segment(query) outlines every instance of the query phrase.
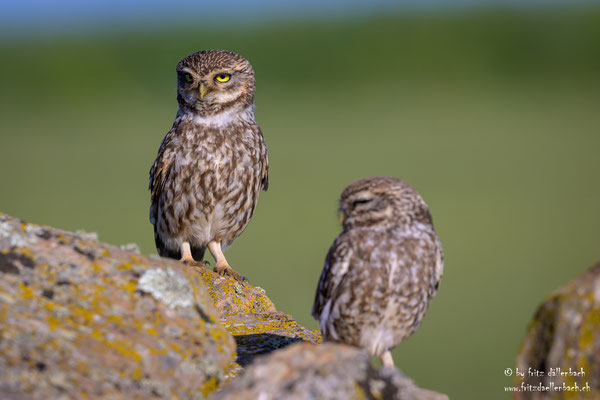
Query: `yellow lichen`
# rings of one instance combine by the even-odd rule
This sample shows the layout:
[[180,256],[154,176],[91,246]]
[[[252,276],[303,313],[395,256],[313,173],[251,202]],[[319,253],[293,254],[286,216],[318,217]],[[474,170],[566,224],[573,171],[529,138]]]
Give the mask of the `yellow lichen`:
[[218,381],[214,376],[206,381],[202,387],[202,393],[204,397],[207,397],[208,395],[216,390],[218,385]]
[[100,342],[102,342],[104,341],[104,337],[103,333],[97,330],[93,330],[91,333],[91,336],[95,339]]
[[47,323],[50,330],[53,331],[57,329],[61,324],[61,320],[58,319],[58,318],[51,316],[47,316],[46,319],[46,323]]
[[89,265],[91,269],[92,269],[96,272],[102,272],[103,270],[102,266],[99,266],[101,265],[94,263],[92,263]]
[[583,321],[581,335],[579,344],[581,349],[590,348],[590,347],[595,341],[600,331],[600,311],[596,308],[592,308]]
[[0,307],[0,321],[5,321],[7,317],[7,308],[5,304],[1,304]]
[[120,339],[115,339],[111,341],[107,340],[101,332],[97,330],[93,330],[91,333],[92,337],[105,346],[114,350],[120,354],[125,357],[130,358],[137,362],[141,362],[142,358],[140,354],[134,349],[132,343],[128,341]]
[[151,327],[148,327],[145,329],[147,333],[151,335],[156,336],[158,335],[158,333],[155,329]]
[[26,247],[20,247],[18,251],[20,254],[32,259],[32,261],[35,257],[35,254],[30,248]]
[[176,344],[175,343],[171,343],[170,345],[171,349],[179,353],[183,352],[182,351],[181,347],[180,347]]
[[137,285],[133,281],[129,281],[123,285],[123,288],[131,294],[133,294],[137,289]]
[[132,266],[132,263],[120,263],[122,264],[118,264],[116,267],[119,271],[123,271],[130,270]]
[[168,353],[168,349],[164,348],[160,349],[154,348],[150,348],[150,352],[154,355],[163,355]]
[[71,310],[73,318],[77,318],[83,320],[78,322],[81,323],[85,326],[88,326],[92,324],[93,318],[95,314],[95,313],[86,308],[81,307],[77,305],[72,305],[72,306],[68,308]]
[[136,367],[132,373],[132,376],[133,380],[137,380],[135,381],[142,379],[144,375],[143,374],[142,370],[139,366],[137,367]]
[[31,288],[20,282],[18,283],[19,287],[23,292],[23,298],[27,300],[32,299],[35,295],[34,291]]
[[123,319],[122,318],[121,316],[113,315],[108,315],[107,318],[111,321],[115,323],[121,323]]

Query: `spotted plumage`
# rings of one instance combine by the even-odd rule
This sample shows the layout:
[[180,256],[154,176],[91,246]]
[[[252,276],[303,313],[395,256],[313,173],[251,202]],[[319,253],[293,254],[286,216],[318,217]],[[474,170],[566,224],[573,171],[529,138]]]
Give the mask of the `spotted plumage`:
[[163,140],[150,171],[149,187],[151,194],[150,220],[154,227],[155,242],[159,254],[193,264],[201,261],[207,247],[216,260],[215,271],[241,280],[245,279],[230,267],[222,252],[243,232],[254,212],[260,191],[268,188],[268,170],[267,151],[262,133],[254,118],[254,72],[250,63],[238,54],[222,50],[197,52],[181,60],[177,66],[177,99],[179,107],[173,126]]
[[421,322],[430,301],[436,294],[443,270],[443,261],[441,245],[435,232],[428,207],[417,191],[403,181],[390,177],[370,177],[352,183],[343,191],[340,201],[340,212],[343,223],[343,230],[333,243],[327,255],[316,293],[312,314],[318,321],[325,340],[340,342],[363,348],[373,356],[380,357],[385,366],[394,366],[390,350],[413,333]]

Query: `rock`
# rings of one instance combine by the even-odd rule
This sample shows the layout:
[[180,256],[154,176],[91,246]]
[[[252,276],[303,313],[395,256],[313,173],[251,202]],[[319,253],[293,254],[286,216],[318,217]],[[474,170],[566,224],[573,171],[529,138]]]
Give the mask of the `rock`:
[[321,337],[319,330],[311,331],[297,324],[291,316],[278,312],[264,314],[242,314],[226,316],[220,320],[235,339],[237,347],[237,361],[228,367],[227,380],[231,379],[242,371],[244,367],[251,363],[256,356],[266,354],[297,342],[320,343]]
[[319,330],[311,331],[301,326],[289,315],[277,311],[271,300],[267,297],[264,290],[246,283],[241,283],[232,279],[221,276],[203,267],[196,267],[196,270],[206,284],[212,300],[221,318],[221,322],[233,336],[237,345],[237,360],[228,366],[226,379],[230,379],[235,376],[258,355],[265,354],[299,341],[306,341],[317,344],[321,339]]
[[[587,388],[586,391],[523,391],[515,393],[514,399],[562,399],[568,395],[570,399],[587,399],[596,398],[600,392],[600,262],[586,273],[555,292],[540,306],[528,328],[517,359],[517,368],[525,373],[524,378],[516,377],[515,386],[524,385],[567,388]],[[534,372],[544,372],[543,376]]]
[[221,317],[238,314],[250,314],[267,313],[276,311],[275,307],[271,301],[266,295],[263,289],[245,283],[241,283],[233,279],[221,276],[203,267],[195,267],[195,269],[207,286],[209,294],[217,311]]
[[374,370],[367,355],[353,348],[336,344],[314,345],[321,340],[320,332],[303,328],[290,316],[278,311],[262,289],[221,276],[201,267],[188,267],[174,260],[142,256],[134,244],[118,247],[100,243],[96,234],[81,231],[71,233],[48,227],[28,224],[0,213],[0,391],[2,399],[97,399],[134,398],[203,399],[226,382],[216,398],[254,399],[258,390],[273,399],[314,398],[314,392],[325,398],[446,399],[441,395],[420,389],[408,378],[393,369]]
[[378,370],[372,367],[368,355],[350,346],[330,343],[315,345],[311,343],[297,343],[268,355],[259,357],[242,373],[211,396],[211,400],[260,400],[282,399],[293,400],[326,399],[331,400],[366,399],[439,400],[448,400],[447,396],[417,387],[414,382],[395,369],[385,368]]
[[258,355],[266,354],[295,342],[302,341],[317,343],[322,339],[318,330],[311,331],[297,324],[291,316],[277,311],[271,300],[267,297],[263,289],[228,278],[223,277],[205,268],[197,267],[196,270],[206,284],[210,295],[221,318],[221,322],[233,336],[237,345],[237,360],[227,367],[227,380],[235,376]]
[[74,234],[43,226],[28,224],[0,213],[0,392],[5,398],[18,399],[142,398],[203,399],[225,378],[225,369],[235,359],[235,341],[222,325],[206,288],[201,274],[173,260],[150,258],[98,242],[93,234]]
[[319,330],[311,331],[301,326],[289,315],[277,311],[271,300],[267,297],[264,290],[246,283],[241,283],[230,278],[226,278],[202,267],[195,267],[198,273],[207,286],[211,298],[221,318],[221,322],[224,326],[233,336],[237,345],[237,359],[227,367],[226,380],[231,379],[243,370],[244,366],[248,365],[256,355],[266,354],[270,352],[299,341],[308,341],[317,344],[321,339]]

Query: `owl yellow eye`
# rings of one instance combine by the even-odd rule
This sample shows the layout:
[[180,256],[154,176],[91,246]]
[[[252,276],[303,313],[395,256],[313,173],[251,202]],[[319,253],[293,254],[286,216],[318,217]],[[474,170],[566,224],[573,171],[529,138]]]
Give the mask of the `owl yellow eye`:
[[217,81],[222,83],[227,82],[230,80],[231,75],[229,74],[217,74],[215,78]]
[[184,77],[185,81],[188,83],[192,83],[194,79],[193,78],[191,74],[187,73],[186,73]]

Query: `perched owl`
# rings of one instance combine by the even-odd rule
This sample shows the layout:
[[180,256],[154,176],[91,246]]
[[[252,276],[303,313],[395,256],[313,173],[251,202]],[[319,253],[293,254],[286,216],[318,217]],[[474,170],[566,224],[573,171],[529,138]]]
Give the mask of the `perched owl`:
[[380,357],[384,366],[394,366],[390,350],[413,333],[419,325],[432,298],[436,294],[443,270],[443,259],[441,246],[432,223],[432,218],[427,205],[417,191],[405,182],[392,177],[370,177],[352,183],[343,192],[340,199],[340,216],[342,220],[343,230],[333,243],[327,255],[316,293],[312,314],[318,321],[325,340],[345,343],[365,349],[371,356]]
[[154,227],[155,242],[159,255],[178,259],[188,264],[201,263],[207,246],[216,261],[215,272],[241,280],[246,279],[231,268],[223,254],[224,250],[243,232],[254,212],[260,191],[268,188],[268,169],[267,150],[263,136],[254,116],[254,102],[255,81],[253,68],[247,60],[232,52],[221,50],[204,50],[184,58],[177,64],[177,99],[179,107],[173,126],[163,140],[150,171],[149,188],[151,195],[150,220]]

